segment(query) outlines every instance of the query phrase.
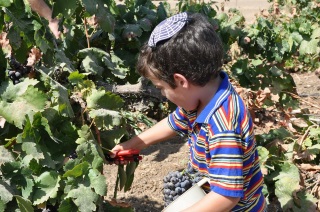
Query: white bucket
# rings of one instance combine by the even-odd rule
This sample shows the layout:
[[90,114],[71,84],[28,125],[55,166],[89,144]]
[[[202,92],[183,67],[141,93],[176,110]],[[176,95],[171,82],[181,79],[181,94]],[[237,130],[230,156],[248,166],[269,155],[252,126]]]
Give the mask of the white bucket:
[[176,212],[181,211],[189,207],[190,207],[203,198],[206,194],[202,188],[200,187],[204,184],[210,181],[209,180],[208,178],[204,178],[190,188],[175,200],[169,205],[165,208],[164,208],[162,212]]

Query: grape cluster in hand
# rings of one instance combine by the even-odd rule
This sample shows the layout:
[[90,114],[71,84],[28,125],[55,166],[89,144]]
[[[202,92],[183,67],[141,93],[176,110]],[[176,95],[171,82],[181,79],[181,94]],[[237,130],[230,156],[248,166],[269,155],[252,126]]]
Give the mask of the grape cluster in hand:
[[192,169],[192,173],[189,169],[182,172],[177,171],[169,172],[167,176],[165,176],[163,180],[164,184],[164,188],[163,191],[165,206],[167,206],[176,199],[180,196],[191,187],[202,179],[202,177],[200,173],[193,170]]
[[31,73],[30,72],[32,68],[31,66],[26,66],[19,63],[15,58],[11,56],[9,59],[10,70],[9,68],[8,73],[8,77],[12,80],[13,84],[17,84],[19,83],[21,78],[25,75],[29,73]]

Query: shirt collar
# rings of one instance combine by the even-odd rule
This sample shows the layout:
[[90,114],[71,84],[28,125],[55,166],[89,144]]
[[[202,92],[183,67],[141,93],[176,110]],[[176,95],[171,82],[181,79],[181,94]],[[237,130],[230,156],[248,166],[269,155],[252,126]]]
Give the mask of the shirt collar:
[[229,81],[228,75],[225,72],[221,71],[220,74],[222,81],[215,95],[205,107],[196,119],[195,122],[198,123],[208,123],[209,120],[212,115],[221,105],[224,101],[226,99],[227,99],[233,89],[232,86]]

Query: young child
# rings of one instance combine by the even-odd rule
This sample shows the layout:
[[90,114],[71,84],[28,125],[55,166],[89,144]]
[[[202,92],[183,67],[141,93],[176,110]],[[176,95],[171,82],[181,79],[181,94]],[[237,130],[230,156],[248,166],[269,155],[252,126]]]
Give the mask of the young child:
[[168,139],[178,134],[188,136],[188,143],[190,148],[189,161],[189,166],[202,173],[210,179],[210,191],[205,197],[185,211],[198,212],[243,211],[257,212],[266,211],[266,202],[262,193],[263,177],[261,173],[253,130],[253,124],[246,106],[229,82],[227,74],[221,70],[223,57],[223,49],[222,44],[213,27],[205,17],[199,14],[190,14],[185,12],[173,16],[161,22],[153,31],[147,44],[142,47],[137,64],[137,69],[141,75],[151,80],[154,85],[159,88],[164,96],[178,106],[176,110],[164,119],[149,129],[127,141],[115,146],[111,152],[115,153],[120,150],[133,149],[143,149],[151,145]]

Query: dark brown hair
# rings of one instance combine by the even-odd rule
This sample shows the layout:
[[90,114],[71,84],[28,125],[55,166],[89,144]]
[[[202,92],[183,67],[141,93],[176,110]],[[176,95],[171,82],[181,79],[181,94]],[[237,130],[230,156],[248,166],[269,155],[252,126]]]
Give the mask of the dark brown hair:
[[153,75],[159,79],[168,83],[172,88],[176,87],[173,76],[176,72],[187,78],[187,80],[196,85],[203,86],[211,79],[216,77],[221,70],[223,57],[223,47],[220,39],[214,29],[213,25],[203,15],[196,13],[192,14],[188,14],[188,22],[179,32],[169,39],[158,43],[157,46],[152,48],[145,44],[141,49],[136,67],[139,73],[143,76],[147,78]]

